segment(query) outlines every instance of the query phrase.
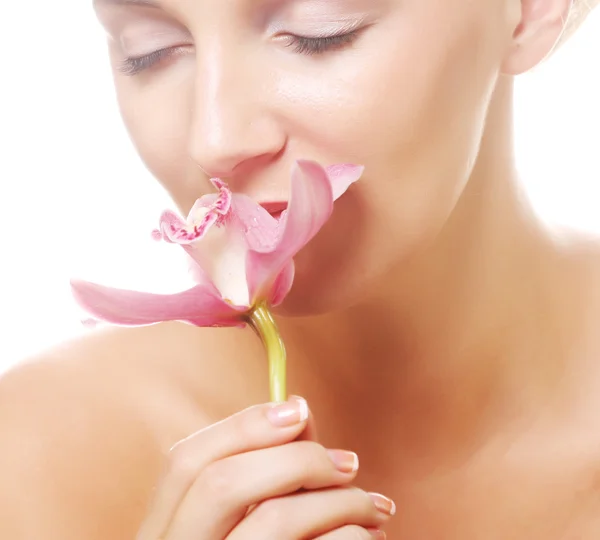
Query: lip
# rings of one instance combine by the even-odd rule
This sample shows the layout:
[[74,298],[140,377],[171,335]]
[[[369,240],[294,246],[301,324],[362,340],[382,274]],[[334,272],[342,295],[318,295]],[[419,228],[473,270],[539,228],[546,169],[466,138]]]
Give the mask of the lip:
[[268,202],[259,203],[273,218],[279,219],[282,213],[287,209],[288,205],[288,201],[272,201]]

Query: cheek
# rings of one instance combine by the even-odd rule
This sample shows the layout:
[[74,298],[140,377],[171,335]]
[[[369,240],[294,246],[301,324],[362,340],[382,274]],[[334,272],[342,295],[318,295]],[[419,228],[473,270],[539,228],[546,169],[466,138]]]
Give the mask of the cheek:
[[431,192],[460,190],[460,184],[473,161],[482,132],[486,111],[496,79],[497,68],[489,37],[484,37],[483,24],[474,16],[471,21],[462,10],[446,8],[446,12],[422,15],[422,19],[402,15],[384,22],[353,49],[340,56],[339,62],[331,66],[330,73],[320,77],[290,77],[280,94],[293,97],[295,121],[289,132],[299,140],[298,145],[312,154],[334,156],[364,164],[374,189],[365,193],[376,200],[389,199],[390,192],[397,192],[408,203],[431,200]]
[[[361,67],[349,75],[340,68],[342,83],[334,87],[324,83],[309,100],[314,105],[319,97],[322,114],[313,115],[312,135],[305,135],[305,141],[317,141],[318,146],[310,149],[313,153],[337,156],[366,165],[365,177],[337,204],[333,220],[307,251],[298,257],[296,289],[286,306],[291,311],[321,311],[356,299],[357,290],[366,293],[369,283],[388,273],[431,241],[445,224],[465,187],[478,153],[490,100],[496,83],[501,51],[500,40],[495,40],[480,13],[454,15],[445,7],[446,12],[423,21],[422,29],[402,28],[402,21],[394,21],[374,46],[378,53],[366,57],[358,48],[348,63]],[[304,287],[319,288],[318,293],[309,295],[311,306],[306,305],[308,295],[302,295]],[[317,268],[326,279],[315,275]]]
[[190,126],[190,117],[193,106],[192,88],[190,72],[191,67],[188,62],[182,61],[180,65],[172,66],[168,77],[157,77],[146,85],[137,77],[127,77],[117,74],[115,80],[118,102],[123,120],[135,147],[145,165],[169,193],[176,203],[187,210],[199,196],[198,169],[189,157],[188,146],[188,134]]

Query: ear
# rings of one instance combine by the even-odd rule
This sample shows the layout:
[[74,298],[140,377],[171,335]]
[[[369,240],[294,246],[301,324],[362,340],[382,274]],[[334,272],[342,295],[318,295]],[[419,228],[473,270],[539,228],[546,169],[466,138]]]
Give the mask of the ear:
[[502,66],[502,72],[509,75],[516,75],[530,70],[542,61],[553,49],[562,34],[574,0],[520,0],[521,8],[521,19],[513,34],[512,44]]

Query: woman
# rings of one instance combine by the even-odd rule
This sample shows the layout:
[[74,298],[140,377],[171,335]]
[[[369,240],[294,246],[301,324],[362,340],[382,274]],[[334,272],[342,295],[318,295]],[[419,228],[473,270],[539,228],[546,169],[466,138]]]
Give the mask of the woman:
[[217,176],[258,201],[285,200],[289,167],[298,158],[363,164],[366,175],[338,202],[332,219],[298,259],[295,286],[277,315],[290,357],[289,382],[295,397],[280,405],[262,404],[267,394],[263,349],[250,331],[202,329],[178,323],[98,332],[12,371],[0,382],[0,472],[0,537],[15,540],[126,540],[368,539],[436,539],[594,540],[600,536],[600,337],[600,251],[594,240],[549,233],[522,198],[514,165],[511,108],[514,77],[534,67],[578,24],[594,2],[562,0],[414,0],[262,0],[227,2],[215,0],[97,0],[95,8],[107,31],[121,111],[138,152],[184,213]]

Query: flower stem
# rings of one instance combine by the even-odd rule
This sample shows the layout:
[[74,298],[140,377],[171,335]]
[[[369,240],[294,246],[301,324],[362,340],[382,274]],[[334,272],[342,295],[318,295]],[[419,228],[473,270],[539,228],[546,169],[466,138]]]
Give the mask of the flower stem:
[[272,402],[283,402],[287,400],[286,377],[286,353],[284,344],[272,315],[266,304],[258,304],[249,314],[249,322],[261,339],[265,347],[267,354],[269,369],[269,375],[270,397]]

